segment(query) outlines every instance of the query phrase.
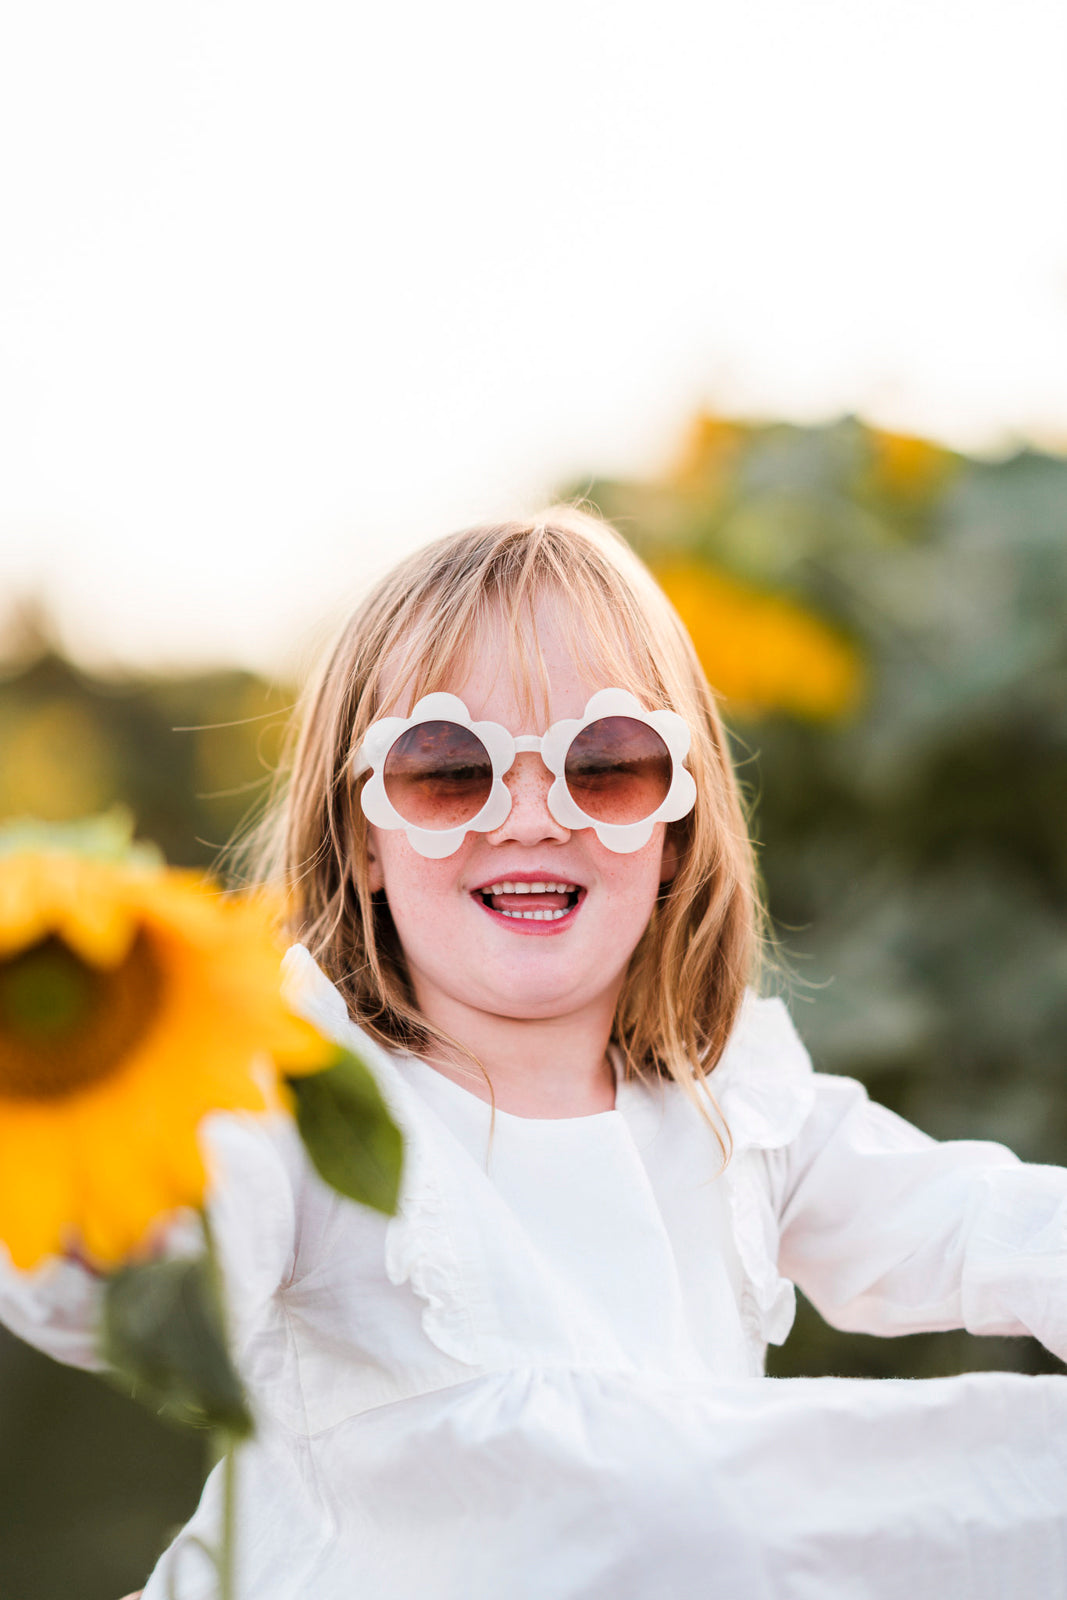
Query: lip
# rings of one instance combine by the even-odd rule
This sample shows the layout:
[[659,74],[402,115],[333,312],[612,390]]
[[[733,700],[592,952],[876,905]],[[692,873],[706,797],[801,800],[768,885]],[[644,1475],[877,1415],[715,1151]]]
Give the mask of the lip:
[[[552,922],[530,921],[508,917],[485,904],[481,899],[475,899],[475,903],[483,913],[510,932],[524,936],[543,937],[554,937],[566,931],[573,926],[585,898],[585,892],[583,888],[576,905],[562,917]],[[517,878],[513,877],[508,881],[515,882]]]
[[[469,891],[471,898],[481,911],[510,933],[530,937],[555,937],[565,932],[573,926],[587,894],[587,887],[577,879],[556,868],[530,871],[499,871]],[[480,895],[493,885],[501,882],[522,883],[545,882],[565,882],[573,884],[578,890],[578,898],[574,906],[562,917],[550,922],[527,920],[509,917],[487,905]]]
[[572,884],[582,892],[586,887],[578,878],[562,873],[557,869],[546,869],[537,871],[499,871],[479,884],[472,886],[469,892],[473,894],[483,893],[494,884],[505,882],[522,882],[526,883],[541,882],[566,882]]

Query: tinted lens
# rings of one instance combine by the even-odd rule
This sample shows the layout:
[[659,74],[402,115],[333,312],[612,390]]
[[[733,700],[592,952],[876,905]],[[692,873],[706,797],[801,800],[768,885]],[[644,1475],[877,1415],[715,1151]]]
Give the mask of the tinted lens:
[[492,761],[480,740],[468,729],[449,721],[431,721],[412,726],[394,742],[385,761],[383,780],[388,799],[404,821],[427,830],[444,830],[470,823],[485,804],[492,788]]
[[596,720],[581,731],[569,747],[565,767],[566,784],[576,804],[596,822],[625,826],[645,819],[658,809],[670,789],[672,774],[672,757],[660,736],[649,725],[627,717],[613,717]]

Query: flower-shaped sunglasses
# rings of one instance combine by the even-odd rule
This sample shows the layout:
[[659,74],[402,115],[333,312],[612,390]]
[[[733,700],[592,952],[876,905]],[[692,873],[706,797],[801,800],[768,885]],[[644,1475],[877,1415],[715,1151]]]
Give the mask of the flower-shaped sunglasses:
[[462,700],[448,693],[432,693],[419,700],[408,717],[385,717],[370,725],[352,762],[355,776],[372,771],[360,795],[363,812],[372,823],[384,829],[404,829],[411,846],[424,857],[442,859],[458,849],[468,831],[489,832],[504,824],[513,802],[504,778],[519,752],[537,752],[554,777],[546,802],[555,820],[568,829],[593,828],[601,844],[618,854],[635,851],[648,842],[656,822],[679,820],[695,804],[696,786],[683,761],[690,747],[690,731],[682,718],[669,710],[646,711],[629,691],[608,687],[591,696],[581,717],[554,722],[543,736],[515,736],[496,722],[474,721]]

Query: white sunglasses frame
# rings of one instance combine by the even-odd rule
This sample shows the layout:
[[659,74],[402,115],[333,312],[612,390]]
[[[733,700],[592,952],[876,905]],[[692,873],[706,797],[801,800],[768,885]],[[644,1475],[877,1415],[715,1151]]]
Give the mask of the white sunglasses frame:
[[[580,718],[559,720],[542,735],[514,735],[494,721],[474,722],[464,702],[452,693],[433,693],[420,699],[407,717],[385,717],[370,724],[351,764],[355,778],[372,769],[359,797],[362,809],[369,822],[384,829],[403,829],[414,851],[429,859],[442,859],[456,852],[468,832],[490,832],[502,825],[511,811],[512,797],[503,779],[519,753],[537,752],[554,778],[546,802],[555,820],[568,829],[593,828],[600,843],[615,853],[632,853],[647,843],[657,822],[680,820],[696,805],[696,784],[684,761],[692,740],[685,719],[670,710],[647,711],[628,690],[606,687],[590,697]],[[486,802],[472,820],[456,828],[429,830],[408,822],[394,809],[384,786],[384,764],[392,746],[409,728],[427,721],[452,721],[470,730],[483,743],[492,764],[492,785]],[[608,824],[589,817],[575,804],[565,781],[565,761],[573,739],[589,724],[608,717],[624,717],[647,724],[659,735],[672,757],[672,780],[665,799],[649,817],[631,824]]]

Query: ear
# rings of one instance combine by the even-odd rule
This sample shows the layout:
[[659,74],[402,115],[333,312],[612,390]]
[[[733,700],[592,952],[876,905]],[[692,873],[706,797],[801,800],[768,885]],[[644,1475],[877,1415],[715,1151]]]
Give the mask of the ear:
[[663,888],[674,879],[681,863],[681,857],[674,831],[669,824],[665,830],[660,871],[660,884]]

